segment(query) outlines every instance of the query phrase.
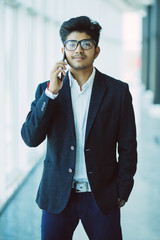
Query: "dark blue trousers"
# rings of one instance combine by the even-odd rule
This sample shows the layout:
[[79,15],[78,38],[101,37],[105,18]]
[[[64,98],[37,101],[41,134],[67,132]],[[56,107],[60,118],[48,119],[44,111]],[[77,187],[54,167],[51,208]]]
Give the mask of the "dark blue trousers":
[[42,212],[41,238],[41,240],[71,240],[75,229],[77,226],[80,219],[83,226],[90,240],[122,240],[121,228],[120,223],[120,210],[118,206],[114,209],[112,211],[109,215],[105,216],[101,212],[98,208],[93,197],[91,193],[78,193],[72,192],[69,202],[66,208],[59,214],[52,214],[45,211]]

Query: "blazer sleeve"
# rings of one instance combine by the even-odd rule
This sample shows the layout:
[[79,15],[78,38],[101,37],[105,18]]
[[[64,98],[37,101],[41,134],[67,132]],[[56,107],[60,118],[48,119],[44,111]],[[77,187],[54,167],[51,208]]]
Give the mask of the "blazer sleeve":
[[133,185],[134,182],[133,177],[136,171],[137,159],[137,148],[136,133],[135,120],[133,107],[132,103],[132,99],[127,83],[125,88],[121,104],[121,111],[119,124],[118,139],[118,150],[119,160],[118,181],[119,197],[127,201],[128,198],[132,189]]
[[47,131],[49,126],[49,122],[51,121],[52,113],[53,115],[54,102],[55,100],[50,99],[47,95],[46,97],[45,91],[44,91],[47,86],[47,82],[45,88],[44,85],[40,84],[37,88],[35,96],[35,100],[32,102],[30,111],[27,116],[26,120],[23,125],[21,131],[21,135],[25,143],[30,147],[35,147],[37,146],[45,140]]

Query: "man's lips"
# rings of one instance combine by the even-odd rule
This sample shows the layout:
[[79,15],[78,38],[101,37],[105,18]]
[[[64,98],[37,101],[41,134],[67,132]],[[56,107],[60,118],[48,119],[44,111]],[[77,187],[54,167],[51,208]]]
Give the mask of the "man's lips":
[[82,60],[86,58],[85,56],[72,56],[72,59]]

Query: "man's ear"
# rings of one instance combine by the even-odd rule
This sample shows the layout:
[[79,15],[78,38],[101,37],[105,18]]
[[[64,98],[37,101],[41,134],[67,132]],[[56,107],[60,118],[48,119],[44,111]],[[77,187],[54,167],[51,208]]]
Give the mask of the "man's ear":
[[100,52],[100,47],[98,45],[95,49],[95,58],[94,56],[95,60],[98,56]]
[[62,54],[64,54],[65,49],[63,47],[61,50]]

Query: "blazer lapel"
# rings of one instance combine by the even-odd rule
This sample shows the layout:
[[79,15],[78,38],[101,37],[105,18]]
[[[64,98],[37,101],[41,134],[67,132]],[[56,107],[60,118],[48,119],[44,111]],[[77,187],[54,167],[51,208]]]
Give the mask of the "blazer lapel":
[[86,129],[85,142],[86,142],[90,131],[95,118],[98,110],[102,101],[103,98],[107,88],[105,81],[104,82],[103,76],[97,69],[94,82],[91,97],[89,109],[87,122]]
[[[88,114],[86,129],[85,141],[85,143],[87,139],[93,123],[105,93],[107,88],[107,86],[103,78],[103,75],[97,70],[96,69],[96,73],[92,91],[89,109]],[[68,129],[71,135],[75,137],[75,132],[74,119],[72,106],[70,88],[69,83],[68,72],[65,78],[62,89],[60,91],[59,96],[60,94],[59,98],[61,102],[63,109],[64,116],[67,123]]]
[[68,131],[69,131],[71,135],[75,137],[75,132],[74,119],[72,105],[70,89],[69,83],[68,72],[64,80],[62,89],[60,90],[59,95],[62,106],[65,119],[66,123],[67,121]]

